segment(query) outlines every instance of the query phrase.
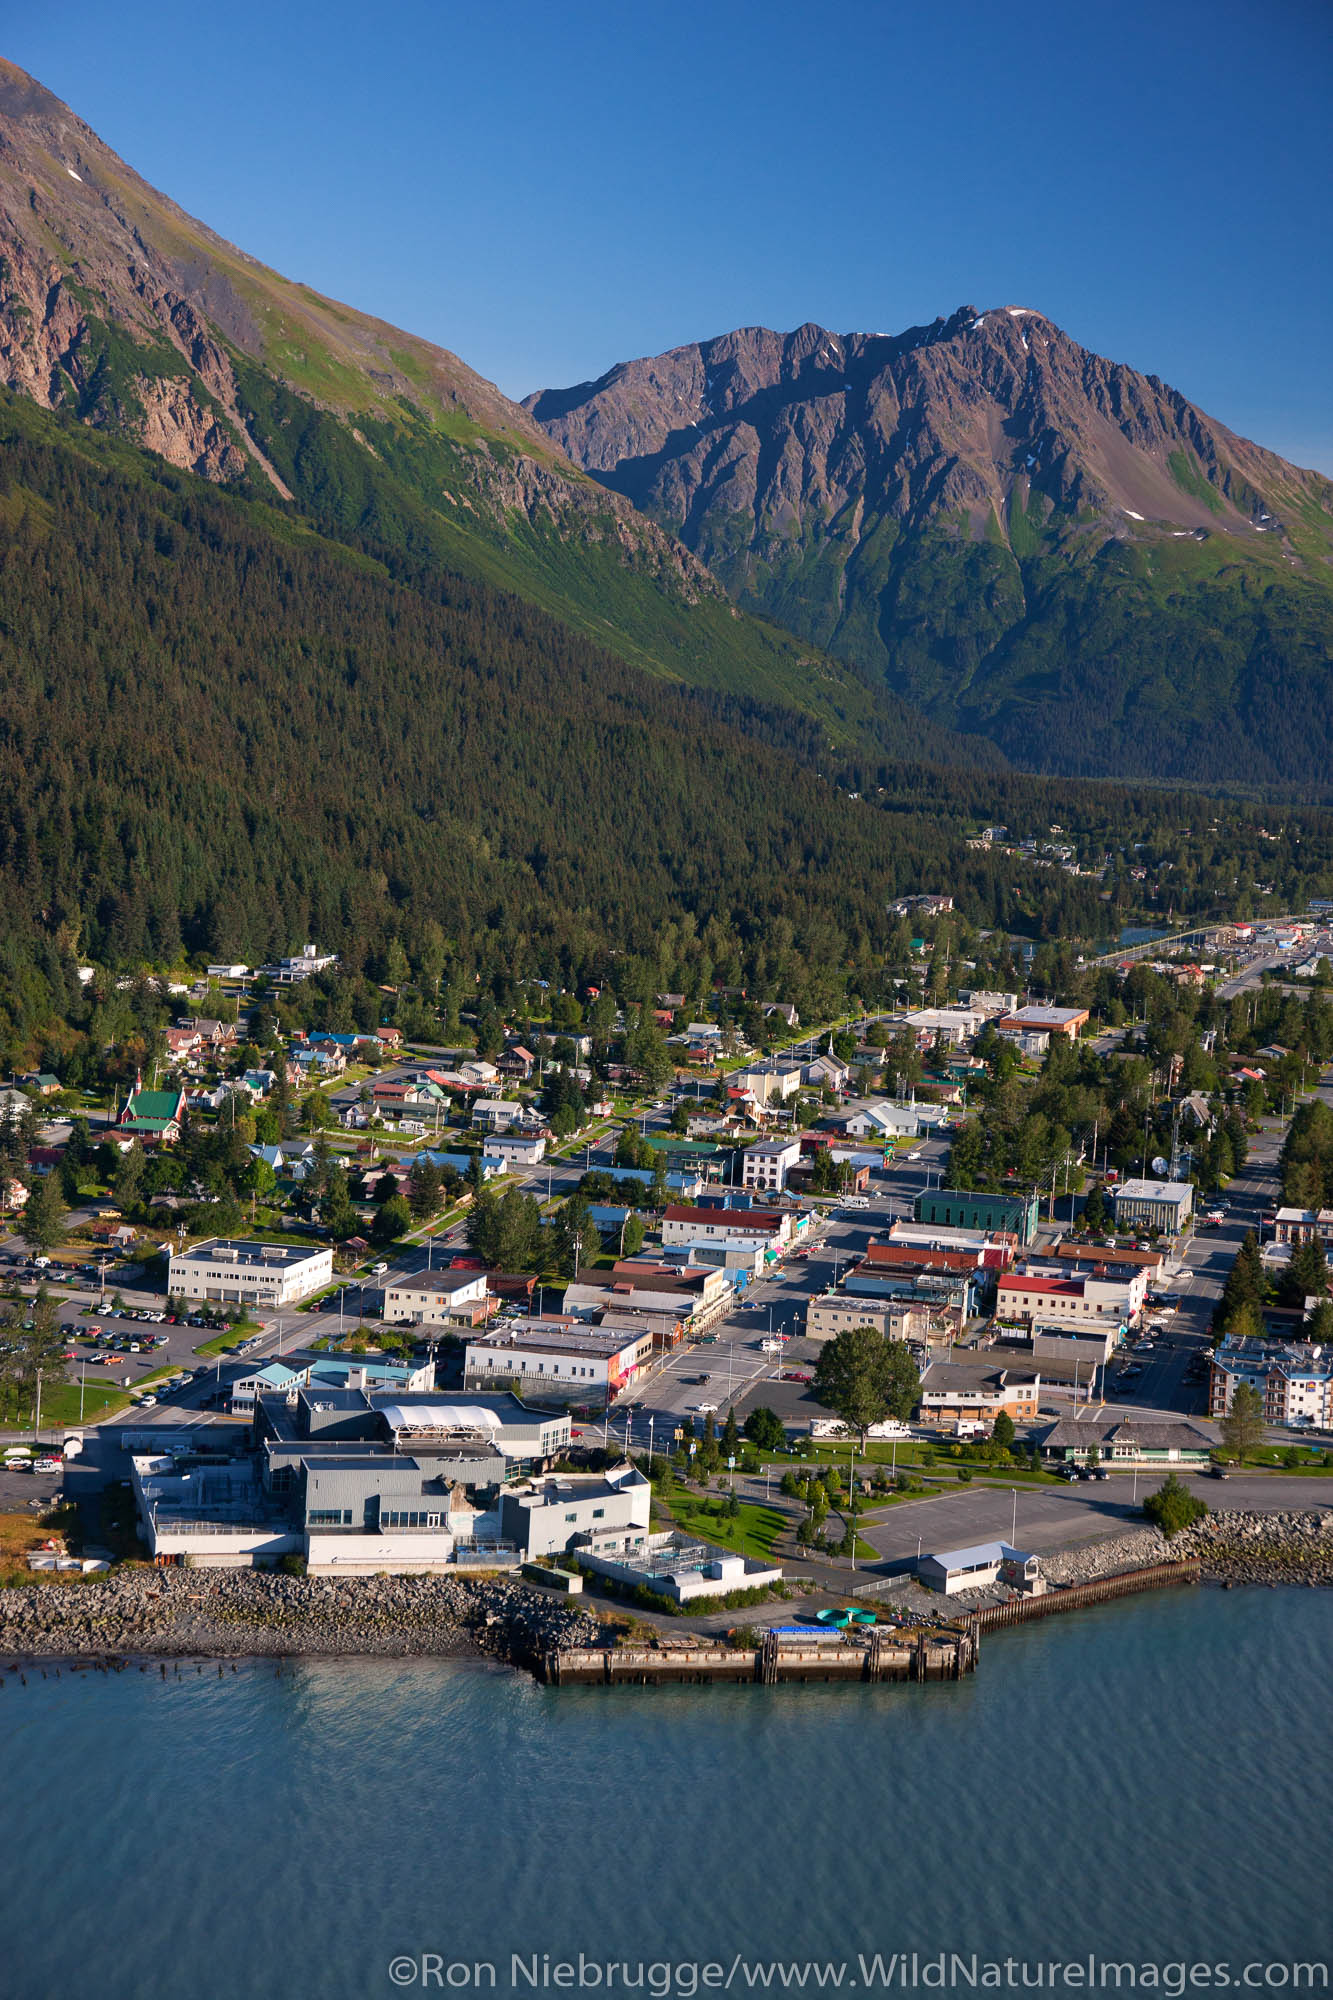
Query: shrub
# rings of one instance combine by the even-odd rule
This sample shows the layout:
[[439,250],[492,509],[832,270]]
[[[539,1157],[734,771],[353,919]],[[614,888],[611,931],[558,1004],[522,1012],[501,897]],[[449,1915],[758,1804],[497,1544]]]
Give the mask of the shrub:
[[1190,1527],[1209,1512],[1206,1504],[1182,1483],[1175,1473],[1171,1473],[1157,1491],[1146,1498],[1141,1511],[1168,1539]]

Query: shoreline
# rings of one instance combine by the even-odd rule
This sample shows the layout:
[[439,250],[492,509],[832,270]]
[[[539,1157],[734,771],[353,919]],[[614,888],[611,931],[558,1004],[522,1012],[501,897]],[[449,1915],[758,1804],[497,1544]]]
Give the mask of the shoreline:
[[452,1658],[496,1661],[530,1670],[551,1648],[592,1642],[601,1629],[588,1614],[507,1580],[426,1576],[335,1578],[290,1577],[252,1570],[157,1570],[108,1575],[94,1583],[0,1589],[0,1671],[23,1664],[205,1661],[222,1663],[309,1658]]
[[[0,1589],[0,1675],[34,1666],[115,1671],[144,1663],[217,1663],[219,1671],[243,1660],[451,1658],[498,1662],[538,1674],[548,1654],[607,1643],[605,1628],[590,1612],[508,1579],[421,1575],[328,1578],[290,1577],[260,1570],[173,1570],[111,1572],[91,1582],[55,1588],[34,1584]],[[1169,1540],[1148,1524],[1042,1557],[1043,1572],[1057,1589],[1179,1561],[1198,1561],[1202,1583],[1219,1587],[1333,1587],[1333,1513],[1333,1508],[1269,1515],[1238,1512],[1212,1515]],[[967,1615],[969,1602],[939,1600],[940,1616]]]

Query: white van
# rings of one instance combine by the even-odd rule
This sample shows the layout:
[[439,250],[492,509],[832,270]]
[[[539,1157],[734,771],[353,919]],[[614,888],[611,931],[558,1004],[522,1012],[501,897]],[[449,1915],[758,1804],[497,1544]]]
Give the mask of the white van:
[[859,1210],[868,1210],[871,1206],[870,1198],[865,1195],[848,1195],[843,1198],[841,1206],[848,1209]]

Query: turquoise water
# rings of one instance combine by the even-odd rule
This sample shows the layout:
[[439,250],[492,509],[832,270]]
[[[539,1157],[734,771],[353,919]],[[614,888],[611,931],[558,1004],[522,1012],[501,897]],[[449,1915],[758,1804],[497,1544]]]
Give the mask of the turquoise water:
[[978,1676],[957,1686],[547,1691],[508,1671],[453,1663],[339,1662],[197,1674],[4,1678],[0,1714],[6,1829],[0,1991],[5,2000],[246,2000],[247,1995],[355,1997],[422,1989],[421,1953],[436,1952],[459,1990],[538,1991],[510,1958],[575,1962],[573,1991],[597,1990],[590,1963],[645,1962],[643,1992],[690,1992],[698,1962],[743,1960],[728,1991],[755,1990],[755,1962],[816,1958],[844,1964],[843,1987],[866,1988],[855,1954],[953,1951],[993,1958],[1246,1961],[1333,1958],[1326,1880],[1333,1817],[1326,1718],[1333,1594],[1312,1591],[1164,1593],[987,1640]]

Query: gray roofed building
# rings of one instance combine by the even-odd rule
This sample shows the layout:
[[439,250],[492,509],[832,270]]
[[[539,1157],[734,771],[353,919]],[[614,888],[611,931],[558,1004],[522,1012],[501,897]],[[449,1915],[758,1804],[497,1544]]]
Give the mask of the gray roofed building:
[[1095,1448],[1102,1460],[1110,1464],[1141,1465],[1206,1464],[1218,1440],[1199,1426],[1184,1420],[1092,1419],[1059,1421],[1038,1437],[1041,1456],[1049,1462],[1085,1463]]

